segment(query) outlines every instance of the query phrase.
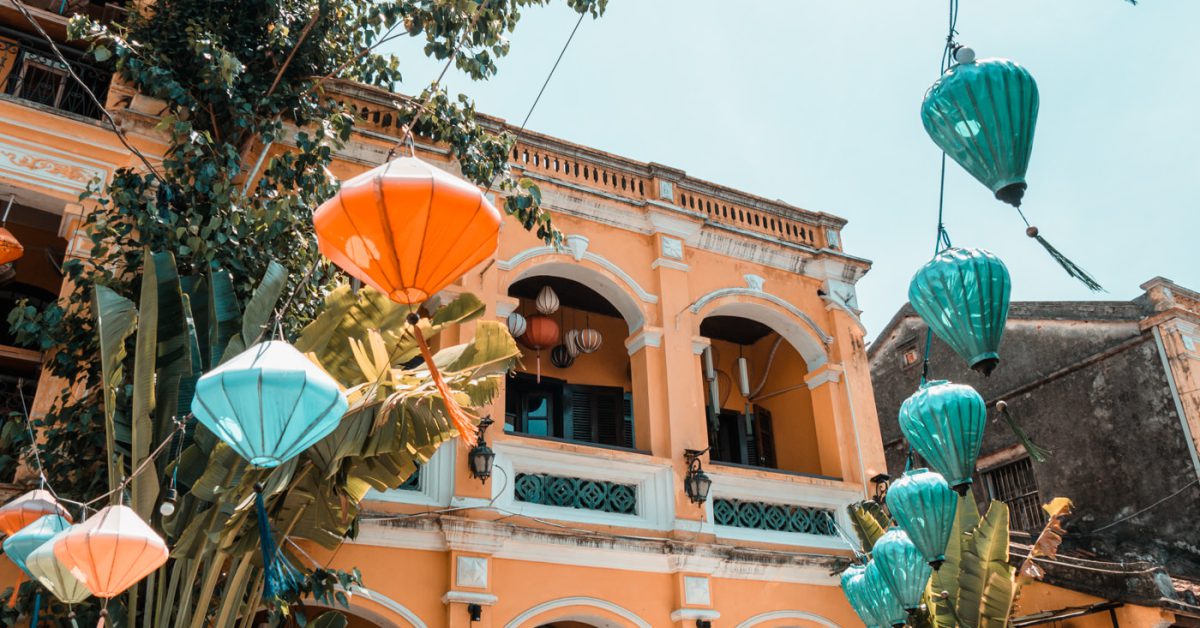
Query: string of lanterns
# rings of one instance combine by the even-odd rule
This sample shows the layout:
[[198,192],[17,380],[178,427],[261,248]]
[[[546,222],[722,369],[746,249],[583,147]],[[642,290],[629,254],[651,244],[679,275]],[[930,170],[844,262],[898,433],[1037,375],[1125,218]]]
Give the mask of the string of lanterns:
[[[477,420],[458,405],[437,367],[420,328],[417,307],[496,251],[501,215],[478,187],[411,157],[393,160],[345,182],[339,192],[314,212],[314,226],[321,252],[344,271],[411,309],[407,322],[454,427],[465,443],[473,442]],[[291,460],[335,429],[349,406],[338,382],[287,342],[272,340],[258,343],[199,378],[191,406],[197,420],[254,467],[271,468]],[[72,526],[70,514],[45,487],[29,492],[0,507],[0,532],[5,533],[4,551],[27,574],[66,604],[77,604],[91,594],[106,600],[122,593],[164,564],[169,554],[166,542],[145,520],[124,504],[110,505]],[[292,569],[274,546],[261,492],[256,498],[267,592],[287,586]],[[548,328],[558,335],[554,319],[544,318],[521,332]],[[542,306],[557,309],[557,297],[550,291]],[[0,254],[11,255],[13,247],[2,241]],[[525,323],[512,316],[509,330]],[[146,459],[151,460],[172,440],[168,440]],[[143,463],[131,477],[154,466]],[[114,492],[119,498],[130,477]],[[34,608],[34,624],[40,604],[40,592]]]
[[[910,304],[928,328],[923,369],[918,390],[902,403],[897,420],[910,448],[909,465],[887,493],[887,509],[894,523],[874,544],[863,565],[853,565],[841,574],[841,586],[853,609],[867,626],[905,626],[908,613],[918,611],[933,572],[942,566],[953,529],[958,504],[969,492],[986,425],[986,406],[980,394],[968,385],[927,380],[932,337],[940,338],[973,369],[987,376],[1000,364],[1000,346],[1010,304],[1011,278],[1000,258],[982,249],[952,247],[942,219],[943,208],[940,201],[934,257],[914,274],[908,292]],[[945,158],[954,160],[1002,201],[1019,209],[1027,188],[1026,176],[1039,104],[1037,85],[1026,68],[1006,59],[976,60],[972,50],[954,42],[958,0],[950,0],[950,26],[943,56],[942,74],[928,91],[921,108],[921,121],[934,143],[943,151],[943,199]],[[1100,289],[1092,278],[1050,246],[1026,220],[1028,235],[1038,240],[1069,274],[1094,289]],[[932,468],[911,468],[914,452]]]

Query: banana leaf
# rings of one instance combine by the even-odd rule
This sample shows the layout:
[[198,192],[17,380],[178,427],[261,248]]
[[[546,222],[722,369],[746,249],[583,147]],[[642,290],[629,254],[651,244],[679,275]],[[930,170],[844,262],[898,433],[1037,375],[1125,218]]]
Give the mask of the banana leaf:
[[1015,570],[1009,563],[1009,514],[1007,505],[999,501],[993,501],[982,521],[964,542],[962,554],[959,601],[957,608],[960,623],[971,628],[1003,628],[1007,625],[1012,606],[1015,590]]
[[[158,362],[157,338],[159,314],[158,283],[160,259],[146,250],[143,263],[143,275],[138,306],[139,316],[135,347],[133,384],[132,388],[131,445],[130,469],[135,469],[148,457],[156,442],[153,415],[155,404],[154,385]],[[134,476],[131,482],[131,506],[143,519],[150,520],[158,493],[158,479],[155,474],[142,473]]]
[[93,291],[93,312],[100,346],[104,411],[105,420],[108,475],[109,489],[114,489],[120,480],[115,461],[117,457],[115,415],[116,407],[116,389],[123,384],[123,362],[126,355],[126,340],[136,327],[137,311],[133,303],[106,286],[96,285]]
[[[955,521],[945,553],[946,558],[939,570],[934,572],[931,581],[935,612],[934,619],[938,628],[957,628],[955,609],[959,603],[961,566],[963,558],[964,542],[979,523],[980,515],[972,493],[958,497]],[[941,592],[946,592],[949,596],[944,600],[940,599]]]
[[863,547],[862,552],[869,553],[878,539],[883,536],[889,526],[890,519],[880,504],[871,500],[867,500],[848,506],[850,516]]
[[237,299],[232,278],[229,272],[221,269],[215,269],[209,274],[208,291],[209,304],[208,313],[209,331],[207,335],[210,351],[209,369],[214,368],[234,355],[224,351],[233,337],[240,334],[241,328],[240,322],[241,316],[240,304]]
[[275,308],[283,291],[287,284],[288,276],[287,269],[275,261],[271,260],[260,282],[243,311],[241,336],[244,347],[251,346],[260,340],[270,336],[270,332],[267,328],[274,313]]

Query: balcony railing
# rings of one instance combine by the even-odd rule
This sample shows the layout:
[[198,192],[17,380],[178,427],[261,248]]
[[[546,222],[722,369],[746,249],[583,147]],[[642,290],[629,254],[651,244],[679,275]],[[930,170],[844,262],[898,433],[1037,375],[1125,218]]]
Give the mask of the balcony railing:
[[112,74],[111,70],[91,65],[78,60],[79,52],[59,45],[69,61],[65,65],[44,45],[22,34],[6,29],[0,29],[0,81],[4,94],[87,118],[100,119],[103,111],[93,102],[84,89],[70,75],[68,68],[74,72],[103,104],[106,98]]

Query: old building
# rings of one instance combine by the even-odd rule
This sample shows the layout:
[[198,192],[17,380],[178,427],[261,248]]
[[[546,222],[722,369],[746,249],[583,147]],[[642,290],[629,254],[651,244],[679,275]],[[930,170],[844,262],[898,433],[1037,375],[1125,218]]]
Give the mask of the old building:
[[[1200,508],[1200,294],[1156,277],[1142,285],[1143,294],[1130,302],[1012,302],[1001,348],[1001,364],[988,378],[970,370],[949,347],[935,337],[930,356],[930,379],[945,379],[974,386],[988,403],[990,416],[974,484],[974,496],[981,503],[995,498],[1009,504],[1015,556],[1021,554],[1045,523],[1040,504],[1056,496],[1069,497],[1076,504],[1060,565],[1050,565],[1048,581],[1092,596],[1059,607],[1128,602],[1175,609],[1188,616],[1197,615],[1193,581],[1200,579],[1200,552],[1195,514]],[[906,303],[868,349],[889,472],[896,478],[904,469],[907,450],[896,419],[900,405],[920,384],[927,328]],[[1000,400],[1036,444],[1050,452],[1045,462],[1033,461],[994,407]],[[1023,594],[1022,605],[1033,601]]]
[[[469,476],[466,448],[448,443],[403,489],[370,496],[357,538],[329,556],[310,549],[316,559],[340,568],[361,567],[368,588],[352,592],[354,626],[693,626],[705,620],[733,626],[841,626],[857,622],[838,587],[835,574],[850,554],[838,528],[849,528],[845,506],[867,494],[870,478],[884,469],[861,325],[852,306],[855,285],[870,263],[842,250],[844,220],[697,179],[676,168],[640,162],[525,131],[510,156],[518,172],[540,184],[544,203],[567,236],[563,249],[546,246],[514,222],[504,225],[499,250],[450,290],[479,294],[493,318],[533,313],[533,299],[548,286],[562,303],[553,317],[561,329],[595,329],[601,346],[565,367],[531,348],[493,407],[481,409],[498,423],[486,435],[497,455],[494,474],[484,483]],[[47,304],[68,289],[58,270],[66,256],[88,254],[74,247],[81,191],[135,161],[18,15],[1,8],[4,92],[0,97],[0,202],[11,205],[7,225],[27,248],[0,292],[4,314],[20,297]],[[341,82],[332,89],[361,113],[357,133],[331,169],[344,179],[382,162],[401,134],[389,112],[394,94]],[[0,374],[6,411],[44,413],[64,390],[62,382],[38,376],[43,355],[0,335]],[[80,74],[97,77],[93,88],[141,151],[154,156],[164,149],[154,126],[163,107],[110,81],[104,69],[78,66]],[[713,485],[708,500],[696,505],[684,491],[685,450],[695,450]],[[65,17],[34,7],[34,14],[54,37],[64,37]],[[443,149],[417,141],[418,156],[453,170]],[[468,324],[438,340],[444,345],[470,336]]]

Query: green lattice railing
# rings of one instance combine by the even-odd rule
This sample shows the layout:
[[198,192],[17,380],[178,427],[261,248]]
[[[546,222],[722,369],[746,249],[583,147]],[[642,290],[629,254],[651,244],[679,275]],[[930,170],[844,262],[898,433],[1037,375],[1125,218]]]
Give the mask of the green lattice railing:
[[713,503],[714,522],[718,525],[762,530],[812,534],[826,536],[836,536],[834,510],[820,508],[746,501],[732,499],[714,498]]
[[552,506],[590,510],[612,513],[636,515],[637,488],[633,485],[626,485],[603,481],[542,474],[518,473],[514,490],[517,501]]

